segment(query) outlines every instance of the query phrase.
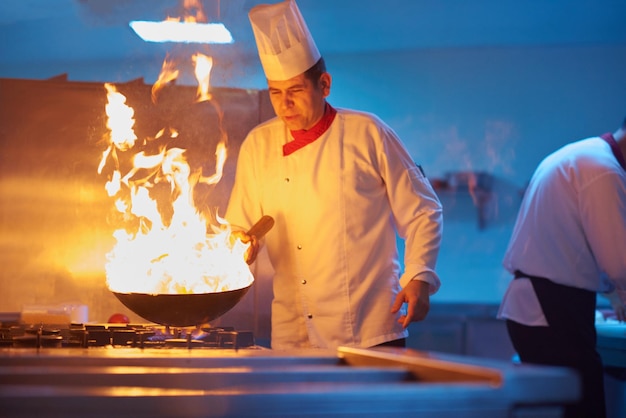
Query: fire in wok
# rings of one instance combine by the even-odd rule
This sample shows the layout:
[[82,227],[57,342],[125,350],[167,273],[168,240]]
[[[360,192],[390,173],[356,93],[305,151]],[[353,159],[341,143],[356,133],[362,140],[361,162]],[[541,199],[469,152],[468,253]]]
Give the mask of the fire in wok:
[[[141,317],[149,321],[163,325],[180,327],[195,326],[212,321],[229,311],[243,298],[250,288],[251,284],[245,287],[237,289],[217,292],[205,293],[171,294],[125,293],[113,291],[114,295],[127,307]],[[247,233],[259,240],[273,227],[274,221],[272,217],[265,215]]]

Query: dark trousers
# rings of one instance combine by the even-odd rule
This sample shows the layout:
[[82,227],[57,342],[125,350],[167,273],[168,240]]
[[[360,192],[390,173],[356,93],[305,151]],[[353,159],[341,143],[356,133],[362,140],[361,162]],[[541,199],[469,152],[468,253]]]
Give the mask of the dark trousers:
[[566,407],[566,417],[604,418],[606,414],[604,387],[603,365],[600,357],[596,350],[595,310],[596,306],[596,293],[557,284],[543,278],[530,278],[549,326],[528,326],[507,320],[507,329],[512,343],[522,362],[544,365],[562,366],[574,369],[579,373],[582,383],[582,399],[578,404]]

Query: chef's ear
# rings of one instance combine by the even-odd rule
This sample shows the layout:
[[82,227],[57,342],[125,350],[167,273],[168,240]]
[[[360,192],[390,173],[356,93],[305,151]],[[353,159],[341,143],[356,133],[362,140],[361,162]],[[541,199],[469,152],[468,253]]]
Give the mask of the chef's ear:
[[322,91],[324,97],[328,96],[330,93],[330,89],[332,82],[332,78],[330,74],[326,72],[325,72],[321,74],[319,81],[319,85]]

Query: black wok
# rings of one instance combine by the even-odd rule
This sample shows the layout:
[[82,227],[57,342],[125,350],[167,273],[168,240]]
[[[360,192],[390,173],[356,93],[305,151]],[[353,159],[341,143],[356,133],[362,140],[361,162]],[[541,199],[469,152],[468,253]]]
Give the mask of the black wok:
[[229,291],[210,293],[188,294],[159,294],[155,295],[140,293],[121,293],[113,292],[116,297],[127,307],[135,313],[148,321],[163,325],[179,327],[194,326],[209,322],[219,317],[234,307],[249,290],[250,286],[243,288]]
[[[227,291],[211,293],[185,294],[157,294],[112,292],[124,305],[138,315],[147,320],[162,325],[180,327],[200,325],[211,321],[219,317],[234,307],[250,289],[251,285],[244,288]],[[253,235],[259,239],[273,227],[274,219],[268,216],[263,216],[247,233]]]

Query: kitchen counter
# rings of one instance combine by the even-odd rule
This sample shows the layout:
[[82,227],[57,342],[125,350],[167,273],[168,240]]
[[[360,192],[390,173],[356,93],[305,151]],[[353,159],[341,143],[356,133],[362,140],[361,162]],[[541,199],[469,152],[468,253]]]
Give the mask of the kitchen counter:
[[622,418],[626,417],[626,324],[618,322],[614,320],[604,320],[601,322],[596,321],[597,342],[596,347],[598,352],[602,359],[605,369],[605,390],[607,402],[607,418]]
[[0,403],[4,417],[151,417],[277,417],[330,416],[387,417],[397,415],[451,417],[519,417],[524,416],[561,417],[563,404],[575,400],[579,394],[579,379],[567,369],[516,365],[507,362],[404,349],[358,349],[342,347],[335,351],[314,350],[280,351],[265,349],[155,349],[94,347],[86,349],[67,348],[47,349],[0,349]]
[[626,369],[626,324],[615,322],[610,322],[606,323],[596,323],[597,341],[597,349],[601,356],[605,366],[617,367]]

